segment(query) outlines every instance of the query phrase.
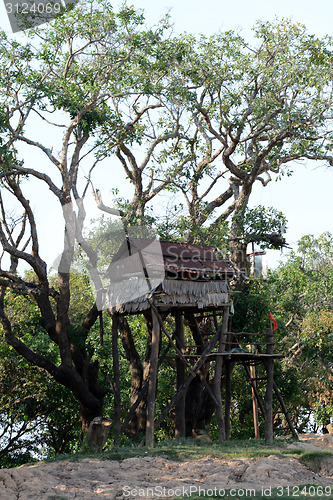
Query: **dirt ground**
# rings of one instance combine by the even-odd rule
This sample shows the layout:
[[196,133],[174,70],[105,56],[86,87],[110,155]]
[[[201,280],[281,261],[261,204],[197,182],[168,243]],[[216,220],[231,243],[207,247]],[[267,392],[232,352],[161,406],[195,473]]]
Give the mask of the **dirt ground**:
[[[126,499],[182,497],[195,493],[208,497],[225,489],[235,489],[244,497],[251,495],[245,491],[265,488],[269,497],[269,487],[289,486],[298,484],[331,485],[333,495],[333,459],[328,458],[319,473],[311,470],[294,458],[281,458],[273,455],[265,458],[253,459],[228,459],[208,457],[185,461],[179,463],[165,458],[145,456],[126,459],[121,462],[87,458],[79,461],[68,460],[54,463],[41,463],[31,466],[24,466],[14,469],[0,469],[0,500],[33,500],[78,499],[82,500],[107,499]],[[288,449],[301,448],[310,451],[327,449],[333,453],[333,435],[321,436],[309,434],[300,437],[302,442],[287,444]]]

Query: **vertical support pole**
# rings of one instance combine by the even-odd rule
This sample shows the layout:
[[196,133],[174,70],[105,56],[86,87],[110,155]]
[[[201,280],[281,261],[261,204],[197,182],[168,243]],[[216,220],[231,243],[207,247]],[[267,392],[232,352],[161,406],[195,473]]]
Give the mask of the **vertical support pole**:
[[260,439],[259,426],[258,409],[258,405],[257,398],[255,393],[256,383],[255,376],[256,378],[256,372],[254,364],[250,363],[250,375],[252,380],[251,389],[252,395],[253,417],[254,423],[255,439]]
[[225,436],[226,440],[230,440],[230,419],[231,399],[231,373],[232,369],[231,367],[231,363],[228,359],[225,362]]
[[[254,362],[250,363],[250,376],[252,380],[251,387],[252,398],[253,416],[254,425],[255,439],[260,439],[259,427],[258,408],[258,403],[256,395],[257,384],[255,379],[256,377],[256,371],[255,367]],[[250,352],[254,353],[254,347],[251,343],[250,350]]]
[[[267,373],[267,381],[265,397],[265,440],[267,444],[273,444],[273,395],[274,373],[274,359],[268,357],[265,364]],[[272,354],[273,352],[274,336],[272,328],[266,330],[266,354]]]
[[150,368],[148,387],[147,404],[147,413],[146,436],[146,447],[153,447],[154,443],[154,428],[155,406],[156,395],[157,379],[158,363],[158,359],[160,336],[160,327],[158,319],[154,311],[151,308],[152,320],[152,340],[151,345]]
[[[225,441],[225,429],[223,415],[223,408],[221,394],[221,384],[223,361],[223,356],[218,355],[216,360],[214,380],[213,389],[214,394],[218,404],[216,409],[216,413],[218,425],[218,436],[219,442]],[[225,346],[227,338],[228,327],[229,311],[229,306],[224,306],[223,311],[223,316],[222,325],[220,333],[218,349],[218,354],[222,354],[225,350]]]
[[[186,390],[180,397],[177,402],[175,406],[175,437],[178,439],[185,436],[185,410]],[[179,350],[184,354],[184,346],[185,342],[184,335],[184,324],[182,312],[178,310],[175,315],[176,329],[175,335],[176,339],[176,344]],[[183,360],[179,356],[176,360],[176,390],[178,391],[181,386],[185,383],[185,365]]]
[[114,443],[118,444],[121,432],[121,403],[120,380],[119,358],[118,343],[118,315],[112,315],[112,349],[113,371],[113,384],[114,406]]

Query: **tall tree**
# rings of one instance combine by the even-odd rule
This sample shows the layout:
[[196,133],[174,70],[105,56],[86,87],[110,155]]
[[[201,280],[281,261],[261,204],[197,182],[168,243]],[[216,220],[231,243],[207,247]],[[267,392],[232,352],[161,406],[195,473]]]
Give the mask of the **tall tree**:
[[274,178],[291,173],[295,160],[320,160],[328,165],[333,166],[332,145],[332,60],[331,39],[327,37],[320,39],[308,33],[304,26],[287,20],[268,22],[259,22],[254,31],[255,42],[250,44],[240,37],[231,32],[201,38],[189,37],[188,42],[190,49],[181,70],[186,82],[186,93],[182,92],[182,98],[187,100],[189,108],[185,130],[186,140],[179,142],[174,152],[182,166],[180,174],[173,182],[175,190],[183,194],[188,215],[186,227],[188,242],[200,238],[200,229],[204,225],[213,230],[225,221],[231,219],[230,232],[231,259],[241,267],[245,266],[242,233],[241,217],[248,203],[254,184],[258,182],[265,186]]
[[[6,341],[30,363],[45,370],[58,382],[70,389],[80,403],[83,428],[96,416],[101,414],[106,390],[99,380],[99,364],[89,343],[89,335],[100,314],[92,300],[80,321],[71,314],[71,293],[70,270],[74,257],[75,241],[86,254],[97,291],[103,288],[97,266],[98,254],[84,238],[83,227],[86,216],[84,202],[98,166],[108,165],[106,184],[115,188],[119,171],[113,169],[110,157],[122,167],[130,185],[131,194],[124,210],[126,220],[143,222],[148,207],[164,189],[174,190],[185,195],[189,218],[187,239],[194,242],[197,229],[205,226],[216,227],[233,215],[230,238],[231,256],[235,262],[243,262],[240,257],[238,215],[244,211],[256,181],[266,185],[272,174],[280,175],[291,161],[298,159],[326,160],[330,163],[332,86],[330,39],[320,40],[308,34],[304,27],[285,21],[257,25],[257,44],[252,48],[240,37],[230,32],[212,37],[170,36],[168,19],[153,29],[147,29],[142,15],[126,5],[116,14],[105,0],[92,0],[75,7],[48,26],[30,33],[31,39],[26,43],[8,40],[2,32],[0,40],[0,172],[1,186],[0,209],[0,242],[3,250],[0,266],[0,319]],[[45,258],[41,251],[38,215],[29,199],[27,180],[46,187],[61,211],[64,225],[63,250],[57,269],[58,285],[51,285]],[[8,288],[34,301],[39,311],[42,326],[59,353],[58,363],[23,340],[22,332],[15,330],[7,309],[6,292]],[[21,262],[33,271],[33,278],[17,274]],[[26,154],[27,148],[34,152],[33,161]],[[100,208],[105,209],[102,200],[95,191]],[[123,345],[131,345],[129,335]]]
[[[111,154],[119,160],[134,187],[134,195],[128,211],[128,218],[142,215],[144,204],[155,196],[169,181],[169,175],[159,180],[154,168],[168,141],[178,139],[181,107],[170,102],[165,106],[168,92],[165,80],[172,81],[172,63],[183,56],[181,44],[172,44],[165,34],[169,22],[162,22],[154,29],[146,29],[143,15],[126,6],[115,14],[108,2],[88,2],[55,19],[53,24],[30,34],[33,41],[23,44],[10,40],[2,33],[0,43],[1,85],[1,151],[0,240],[2,248],[0,275],[0,319],[6,341],[22,356],[34,365],[44,369],[58,382],[70,389],[80,403],[83,430],[93,418],[102,413],[106,390],[99,382],[99,359],[93,359],[93,351],[88,342],[90,332],[100,313],[92,300],[85,317],[71,315],[71,293],[70,268],[74,258],[75,242],[79,242],[89,261],[88,268],[96,270],[97,254],[84,240],[82,230],[85,218],[84,200],[96,167]],[[40,252],[40,230],[34,209],[28,198],[26,179],[32,179],[47,187],[61,208],[64,226],[64,248],[58,266],[58,285],[51,286],[46,262]],[[44,329],[59,351],[59,363],[25,343],[22,331],[14,330],[10,316],[6,311],[6,292],[9,288],[36,302]],[[18,266],[22,262],[33,270],[33,279],[18,276]],[[36,163],[31,167],[21,148],[23,144],[35,152]],[[138,159],[129,148],[136,149],[139,143],[143,147]],[[95,272],[93,276],[96,287],[101,288],[100,276]],[[82,173],[82,165],[88,165],[88,175]],[[47,137],[43,137],[42,130],[47,130]]]

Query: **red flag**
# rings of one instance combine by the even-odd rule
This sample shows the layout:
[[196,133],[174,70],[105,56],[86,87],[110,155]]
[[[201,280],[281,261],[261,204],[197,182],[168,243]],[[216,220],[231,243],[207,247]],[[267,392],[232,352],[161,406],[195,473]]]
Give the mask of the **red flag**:
[[273,331],[276,331],[277,327],[277,322],[269,310],[270,319],[273,323],[274,324]]

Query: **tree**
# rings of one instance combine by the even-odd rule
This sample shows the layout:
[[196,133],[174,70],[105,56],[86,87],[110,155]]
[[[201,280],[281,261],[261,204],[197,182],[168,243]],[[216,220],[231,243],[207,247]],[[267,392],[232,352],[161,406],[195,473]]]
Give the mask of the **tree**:
[[304,26],[285,19],[280,21],[258,23],[254,31],[256,42],[252,47],[241,37],[231,32],[196,39],[190,35],[188,55],[181,68],[182,74],[186,81],[187,93],[182,92],[182,98],[187,100],[189,109],[186,127],[186,140],[179,142],[173,153],[182,167],[180,174],[171,182],[176,192],[182,193],[187,213],[187,227],[186,236],[188,241],[197,241],[202,227],[206,226],[213,230],[232,216],[229,232],[231,259],[241,267],[244,262],[243,251],[239,237],[243,230],[239,225],[243,213],[247,206],[254,184],[259,181],[264,187],[274,178],[291,174],[294,160],[320,160],[331,166],[332,130],[331,108],[332,104],[332,54],[329,37],[321,39],[309,34]]
[[[164,21],[153,30],[145,29],[143,16],[126,6],[116,14],[107,2],[87,2],[55,20],[52,25],[32,33],[35,41],[24,44],[8,40],[1,34],[0,54],[2,95],[0,104],[2,121],[1,152],[1,211],[0,240],[3,250],[0,274],[0,318],[6,342],[32,364],[45,370],[59,383],[70,389],[80,403],[83,429],[87,428],[92,418],[102,413],[106,388],[99,383],[99,359],[93,359],[94,350],[89,344],[89,335],[100,313],[94,301],[84,303],[78,318],[72,315],[70,267],[74,257],[75,242],[79,241],[88,258],[90,269],[95,269],[97,256],[83,238],[82,229],[85,216],[84,200],[95,168],[111,153],[119,159],[134,187],[134,195],[128,211],[128,219],[142,213],[141,207],[169,182],[168,176],[156,182],[150,162],[158,161],[159,148],[179,135],[178,119],[182,112],[180,106],[164,105],[167,94],[164,79],[172,80],[172,61],[181,56],[181,47],[171,43],[164,34],[169,25]],[[58,283],[52,287],[45,261],[40,253],[38,221],[26,193],[26,179],[33,179],[46,186],[61,208],[64,222],[64,248],[58,266]],[[36,303],[43,328],[52,344],[59,350],[59,360],[55,361],[45,353],[39,353],[22,339],[24,332],[15,329],[7,310],[6,289],[11,289]],[[57,154],[46,138],[43,144],[38,137],[35,118],[55,136],[59,129],[63,132]],[[27,165],[20,153],[22,143],[36,151],[38,162],[33,168]],[[33,270],[33,278],[18,276],[18,266],[22,261]],[[147,150],[138,162],[128,147],[135,148],[139,143]],[[81,165],[89,160],[88,179],[82,174]],[[101,289],[99,274],[94,273],[94,285]],[[148,167],[151,171],[147,183],[143,178]],[[158,119],[153,122],[152,111]]]
[[[233,214],[230,238],[231,258],[238,263],[238,214],[243,213],[255,182],[266,185],[272,174],[281,175],[286,164],[296,159],[320,159],[331,162],[331,54],[328,39],[320,40],[308,34],[304,27],[285,21],[257,25],[258,45],[253,48],[231,32],[197,40],[190,36],[171,37],[168,18],[153,29],[145,28],[143,15],[126,6],[116,14],[105,0],[97,0],[80,4],[44,28],[30,33],[31,39],[28,43],[10,42],[2,32],[0,42],[1,87],[0,110],[0,212],[0,241],[3,251],[0,270],[0,320],[6,342],[29,363],[43,369],[57,382],[68,388],[79,402],[83,430],[95,416],[101,415],[107,389],[99,376],[101,359],[95,356],[96,348],[90,341],[94,326],[102,314],[92,296],[82,302],[80,314],[73,314],[71,271],[77,242],[87,257],[87,267],[96,291],[104,287],[97,268],[98,253],[85,238],[83,228],[86,220],[85,199],[92,186],[99,207],[106,210],[100,193],[92,185],[97,167],[106,167],[106,184],[115,189],[118,172],[111,169],[111,158],[116,160],[129,181],[133,197],[120,202],[126,224],[144,225],[151,206],[161,192],[167,190],[183,194],[188,210],[187,241],[197,241],[197,234],[207,236],[207,226],[219,238],[224,231],[220,224]],[[57,266],[57,283],[52,282],[40,247],[38,214],[29,199],[28,190],[30,185],[48,189],[48,200],[55,199],[62,214],[64,227],[63,242],[64,248]],[[7,290],[12,290],[35,303],[44,333],[58,353],[56,360],[25,340],[23,331],[15,328],[8,310]],[[33,270],[33,275],[20,276],[19,269],[21,263]],[[25,147],[34,151],[34,166],[29,166]],[[122,332],[128,346],[131,337],[125,324]],[[221,158],[223,169],[215,165]]]

